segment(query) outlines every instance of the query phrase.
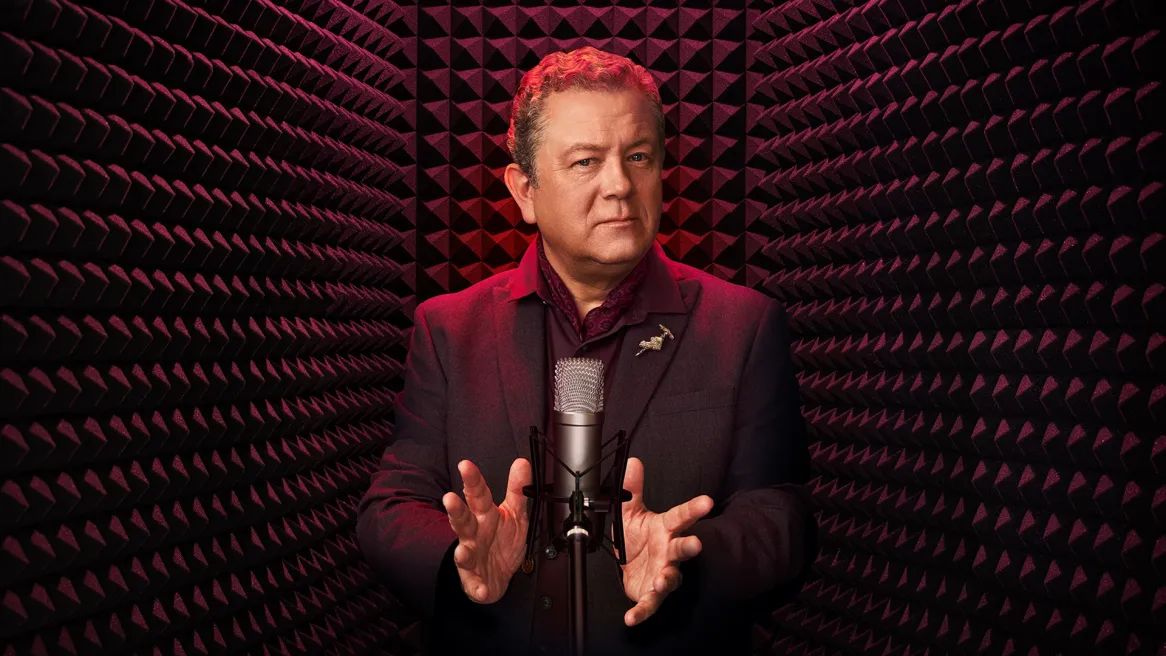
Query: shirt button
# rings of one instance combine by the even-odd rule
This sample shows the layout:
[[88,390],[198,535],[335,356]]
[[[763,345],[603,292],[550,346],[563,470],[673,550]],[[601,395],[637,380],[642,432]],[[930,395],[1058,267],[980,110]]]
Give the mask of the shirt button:
[[539,599],[540,607],[544,610],[549,610],[552,606],[552,601],[549,596],[544,596]]
[[522,571],[526,574],[532,574],[534,567],[534,558],[526,558],[522,564]]
[[544,551],[545,556],[549,559],[553,559],[557,557],[557,551],[554,545],[548,545]]

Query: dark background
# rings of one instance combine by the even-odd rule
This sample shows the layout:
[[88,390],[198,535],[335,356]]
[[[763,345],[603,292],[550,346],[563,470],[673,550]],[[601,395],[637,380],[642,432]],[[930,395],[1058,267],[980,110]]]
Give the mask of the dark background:
[[1166,623],[1166,385],[1163,215],[1163,38],[1153,1],[817,0],[667,4],[514,5],[456,8],[447,3],[124,0],[92,3],[0,0],[0,616],[2,653],[415,653],[416,621],[373,576],[354,540],[355,506],[392,435],[393,410],[415,304],[514,266],[531,237],[500,179],[510,100],[523,73],[549,52],[589,44],[633,57],[657,77],[669,122],[662,242],[671,256],[785,301],[814,459],[811,488],[819,514],[822,548],[803,593],[755,628],[757,654],[1154,654]]

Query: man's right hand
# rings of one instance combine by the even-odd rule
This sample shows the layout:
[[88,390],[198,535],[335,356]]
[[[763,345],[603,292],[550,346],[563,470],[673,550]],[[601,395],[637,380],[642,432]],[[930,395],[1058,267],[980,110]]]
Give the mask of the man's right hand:
[[490,489],[476,466],[466,459],[458,463],[458,469],[463,481],[464,502],[455,492],[446,493],[442,498],[450,523],[459,541],[453,555],[463,590],[471,601],[483,604],[494,603],[503,596],[513,575],[521,564],[525,554],[528,521],[527,500],[522,491],[523,487],[532,483],[532,474],[530,462],[521,458],[514,461],[510,469],[506,497],[500,506],[494,504]]

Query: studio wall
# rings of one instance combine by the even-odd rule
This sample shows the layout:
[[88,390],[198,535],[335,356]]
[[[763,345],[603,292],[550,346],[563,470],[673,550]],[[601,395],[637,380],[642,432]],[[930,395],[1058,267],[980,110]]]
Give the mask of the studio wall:
[[632,58],[650,71],[659,86],[667,122],[664,203],[660,240],[675,258],[744,284],[746,253],[747,112],[757,109],[748,105],[747,53],[760,45],[746,41],[746,16],[739,2],[714,9],[678,8],[675,2],[559,3],[442,3],[421,3],[418,25],[418,292],[423,298],[457,290],[515,266],[536,232],[524,222],[501,176],[511,159],[505,145],[511,102],[523,74],[549,53],[589,45]]
[[353,531],[356,505],[392,433],[392,412],[415,302],[413,109],[416,9],[380,2],[231,2],[33,0],[0,4],[0,262],[0,590],[0,649],[5,655],[155,653],[408,653],[412,620],[386,592],[362,559]]
[[766,611],[754,630],[755,654],[1157,654],[1166,624],[1166,387],[1163,383],[1163,39],[1150,1],[819,0],[695,3],[399,3],[368,1],[0,0],[0,558],[0,642],[5,653],[417,653],[417,619],[393,599],[361,557],[353,532],[356,503],[392,434],[393,407],[416,303],[514,267],[532,237],[501,181],[510,100],[523,73],[547,53],[588,44],[632,57],[658,79],[668,121],[662,244],[672,257],[785,302],[813,457],[810,491],[820,524],[820,554],[798,599]]
[[769,274],[757,287],[786,302],[796,339],[793,350],[810,435],[821,542],[815,574],[796,602],[774,612],[772,653],[969,654],[1155,654],[1166,626],[1163,448],[1166,444],[1163,268],[1163,39],[1153,2],[1112,2],[882,0],[873,2],[816,1],[757,6],[748,23],[768,38],[752,62],[765,109],[755,131],[766,177],[751,191],[766,211],[747,228],[766,243],[748,262]]

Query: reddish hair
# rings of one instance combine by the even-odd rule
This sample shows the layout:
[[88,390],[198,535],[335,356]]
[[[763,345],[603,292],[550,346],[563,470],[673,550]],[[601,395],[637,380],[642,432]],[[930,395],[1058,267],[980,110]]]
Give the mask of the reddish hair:
[[645,94],[652,102],[657,127],[659,148],[663,149],[665,129],[662,105],[658,87],[648,71],[628,58],[587,46],[568,52],[557,52],[549,54],[524,75],[513,101],[506,144],[516,164],[530,178],[532,185],[537,186],[534,162],[534,154],[541,142],[545,123],[543,113],[546,101],[552,93],[576,89],[609,91],[636,90]]

